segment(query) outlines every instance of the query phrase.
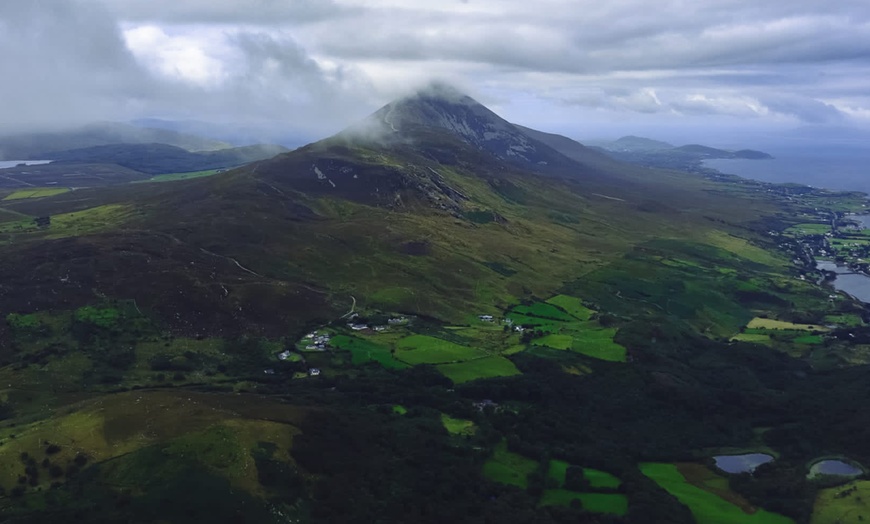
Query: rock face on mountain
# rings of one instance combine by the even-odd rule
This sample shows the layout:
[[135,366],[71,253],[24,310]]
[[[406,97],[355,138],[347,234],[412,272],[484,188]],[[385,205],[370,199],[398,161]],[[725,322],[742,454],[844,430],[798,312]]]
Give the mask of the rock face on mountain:
[[539,169],[566,166],[568,158],[553,148],[530,136],[518,127],[499,116],[472,98],[451,87],[441,84],[433,84],[413,95],[393,102],[380,109],[370,117],[369,123],[380,123],[386,136],[406,136],[421,128],[439,129],[447,131],[465,143],[494,155],[496,158],[525,166],[535,166]]

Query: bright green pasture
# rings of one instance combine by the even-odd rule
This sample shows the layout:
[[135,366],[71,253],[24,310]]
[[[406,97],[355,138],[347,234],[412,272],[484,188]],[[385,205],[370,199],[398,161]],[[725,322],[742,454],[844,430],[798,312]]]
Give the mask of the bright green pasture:
[[555,481],[560,488],[564,486],[567,470],[570,466],[569,462],[554,459],[549,461],[547,477]]
[[794,523],[789,518],[759,509],[750,515],[734,504],[712,493],[690,484],[680,472],[675,465],[662,463],[644,463],[639,466],[642,473],[654,481],[688,507],[699,524],[779,524]]
[[71,190],[67,188],[30,188],[28,189],[15,191],[4,198],[3,200],[12,200],[47,197],[65,193]]
[[396,358],[409,364],[437,364],[453,362],[459,362],[488,356],[484,351],[457,344],[441,339],[425,335],[412,335],[398,341]]
[[555,349],[566,350],[571,348],[574,341],[574,337],[570,335],[551,334],[535,340],[531,343],[535,345],[546,346]]
[[588,468],[583,468],[584,476],[589,482],[591,487],[597,489],[605,488],[610,489],[617,489],[621,484],[619,478],[609,473],[599,470]]
[[814,506],[810,524],[855,524],[870,521],[870,481],[858,480],[836,487],[819,490]]
[[588,320],[594,312],[594,311],[584,306],[579,298],[566,295],[557,295],[547,300],[547,303],[551,304],[560,308],[578,320]]
[[583,509],[589,512],[611,514],[622,516],[628,512],[628,500],[626,495],[622,494],[596,493],[578,493],[573,491],[562,489],[553,489],[551,490],[545,490],[540,501],[541,506],[569,506],[573,500],[579,500]]
[[509,359],[499,356],[492,356],[463,362],[437,365],[437,369],[456,384],[462,383],[477,379],[512,376],[522,374]]
[[613,362],[626,362],[626,349],[613,341],[617,328],[592,328],[572,333],[574,341],[571,348],[574,351],[591,357]]
[[384,367],[390,369],[403,369],[408,367],[406,364],[393,358],[389,348],[380,345],[361,338],[345,335],[337,335],[330,340],[330,344],[335,348],[350,350],[352,357],[352,364],[359,365],[374,361],[379,363]]
[[483,468],[483,472],[484,476],[496,482],[512,485],[522,488],[526,488],[528,484],[527,476],[537,469],[538,465],[536,461],[508,451],[506,441],[502,441],[496,447],[492,457],[485,462]]
[[442,413],[441,418],[442,423],[447,431],[452,435],[473,435],[476,431],[476,427],[473,421],[462,419],[454,418]]

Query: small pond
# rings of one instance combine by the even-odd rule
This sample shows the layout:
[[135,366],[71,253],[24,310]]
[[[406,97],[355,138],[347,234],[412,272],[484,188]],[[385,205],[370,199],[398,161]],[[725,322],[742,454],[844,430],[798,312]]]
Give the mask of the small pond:
[[773,456],[763,453],[747,453],[749,454],[713,456],[717,468],[727,473],[735,474],[754,471],[759,466],[773,460]]
[[808,477],[812,478],[823,475],[851,477],[862,475],[864,470],[854,464],[843,460],[827,459],[812,464]]

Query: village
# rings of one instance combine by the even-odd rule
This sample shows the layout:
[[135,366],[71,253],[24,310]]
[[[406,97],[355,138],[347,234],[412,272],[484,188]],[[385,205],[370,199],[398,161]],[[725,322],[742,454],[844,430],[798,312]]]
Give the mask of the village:
[[[385,315],[376,314],[369,318],[364,318],[358,313],[352,313],[344,321],[322,326],[307,333],[296,342],[292,348],[286,348],[275,356],[278,361],[288,363],[300,363],[305,365],[305,372],[300,371],[294,374],[293,378],[321,377],[322,369],[312,365],[308,365],[310,360],[317,360],[316,355],[347,349],[342,344],[335,341],[347,337],[344,333],[351,332],[363,336],[374,336],[406,328],[414,321],[413,317],[399,314]],[[503,331],[522,334],[526,331],[526,327],[515,324],[511,318],[505,317],[501,318],[488,314],[479,314],[476,319],[482,324],[500,324]],[[275,368],[264,369],[265,374],[276,375]]]

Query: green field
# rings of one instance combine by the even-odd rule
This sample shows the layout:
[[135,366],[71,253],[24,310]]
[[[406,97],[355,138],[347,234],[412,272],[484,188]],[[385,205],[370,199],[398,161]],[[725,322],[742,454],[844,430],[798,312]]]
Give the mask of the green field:
[[804,223],[802,224],[798,224],[785,230],[785,233],[801,235],[821,235],[831,232],[831,225],[827,223],[823,224],[819,223]]
[[801,324],[765,318],[756,317],[749,322],[746,327],[752,329],[783,330],[819,331],[829,331],[829,329],[823,326],[807,324]]
[[860,316],[856,314],[842,314],[838,315],[826,315],[824,318],[825,322],[847,327],[853,327],[862,326],[864,323]]
[[438,364],[463,361],[481,358],[487,356],[487,352],[426,335],[412,335],[398,341],[397,346],[396,358],[411,365],[424,364]]
[[858,480],[836,487],[820,490],[815,501],[810,524],[856,524],[870,521],[870,481]]
[[536,345],[549,347],[555,349],[566,350],[571,348],[574,341],[574,337],[570,335],[551,334],[538,339],[533,340],[532,344]]
[[438,370],[454,382],[458,384],[473,380],[485,378],[504,377],[522,374],[509,359],[499,356],[492,356],[463,362],[444,364],[436,366]]
[[570,322],[576,319],[553,305],[545,303],[538,302],[528,306],[522,305],[515,306],[512,311],[521,315],[557,320],[559,321]]
[[[590,468],[582,468],[585,479],[589,482],[589,486],[594,489],[616,489],[622,484],[618,477],[603,471]],[[560,460],[551,460],[548,467],[547,476],[558,484],[560,488],[564,487],[567,469],[572,466],[568,462]]]
[[12,200],[47,197],[65,193],[71,190],[67,188],[33,188],[29,189],[16,191],[5,197],[3,200]]
[[508,451],[506,441],[502,441],[496,447],[492,457],[487,460],[483,467],[483,475],[489,479],[499,483],[513,485],[525,489],[528,485],[527,476],[537,469],[538,465],[536,461],[527,458],[515,453]]
[[205,177],[213,175],[224,170],[216,169],[212,169],[210,170],[206,170],[190,172],[162,174],[140,182],[167,182],[191,179]]
[[41,238],[54,239],[93,234],[112,229],[124,223],[132,214],[133,210],[131,206],[120,204],[108,204],[73,212],[51,215],[49,226],[42,228],[38,227],[32,219],[28,219],[15,222],[7,222],[0,224],[0,235],[34,234]]
[[511,311],[505,316],[512,321],[514,325],[521,326],[532,326],[537,329],[541,329],[549,331],[553,331],[559,329],[559,327],[563,325],[563,322],[551,319],[547,319],[539,317],[531,316]]
[[547,303],[551,304],[560,308],[578,320],[585,321],[589,319],[594,312],[594,311],[584,306],[579,298],[566,295],[557,295],[547,300]]
[[611,514],[621,516],[625,515],[628,511],[628,499],[626,495],[620,494],[598,493],[579,493],[568,490],[560,489],[552,489],[550,490],[545,490],[540,501],[540,505],[545,506],[569,506],[573,500],[578,500],[585,511],[597,513]]
[[674,464],[654,463],[644,463],[639,466],[642,473],[654,481],[688,507],[699,524],[784,524],[794,522],[786,517],[759,509],[752,513],[747,513],[733,503],[713,493],[689,483],[683,475]]
[[771,342],[770,336],[765,334],[749,333],[740,333],[731,338],[731,340],[763,344],[767,344]]
[[626,362],[626,349],[613,341],[617,328],[598,328],[596,329],[588,329],[573,333],[574,340],[571,349],[576,352],[580,353],[587,356],[613,362]]
[[389,348],[382,346],[361,338],[345,335],[337,335],[330,340],[331,345],[336,348],[350,350],[352,357],[352,362],[355,366],[371,362],[376,362],[389,369],[403,369],[408,367],[408,365],[394,358]]
[[609,473],[599,470],[588,468],[583,468],[584,476],[589,482],[591,487],[597,489],[605,488],[606,489],[616,489],[622,484],[619,478]]
[[560,488],[564,486],[567,469],[571,466],[567,461],[553,459],[549,462],[547,475],[549,479],[553,479]]
[[453,418],[446,414],[442,413],[441,418],[442,423],[447,431],[452,435],[473,435],[476,431],[476,427],[473,421],[462,419]]

